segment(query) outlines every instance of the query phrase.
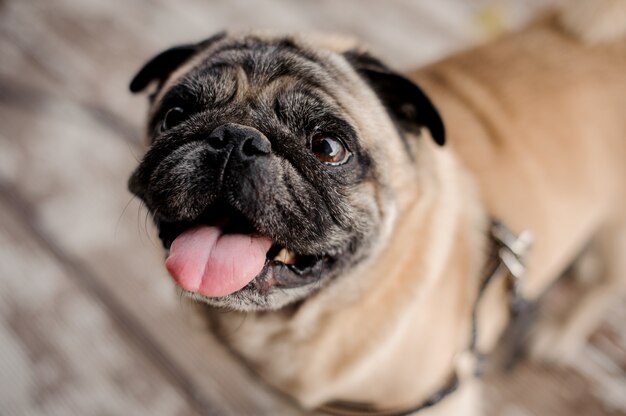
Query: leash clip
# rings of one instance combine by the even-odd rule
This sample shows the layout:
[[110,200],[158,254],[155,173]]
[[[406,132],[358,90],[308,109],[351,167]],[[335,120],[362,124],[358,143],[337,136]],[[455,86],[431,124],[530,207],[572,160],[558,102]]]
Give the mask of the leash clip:
[[523,298],[523,282],[527,269],[526,262],[526,258],[531,247],[534,241],[534,237],[531,231],[527,230],[522,231],[519,235],[514,234],[505,224],[499,221],[494,221],[492,227],[492,236],[499,245],[498,256],[503,266],[507,269],[512,289],[513,304],[514,308],[518,302]]

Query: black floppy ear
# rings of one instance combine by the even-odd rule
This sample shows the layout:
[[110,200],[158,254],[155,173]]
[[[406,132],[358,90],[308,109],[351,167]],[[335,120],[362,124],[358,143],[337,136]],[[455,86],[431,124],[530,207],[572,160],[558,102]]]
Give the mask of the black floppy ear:
[[445,128],[439,113],[425,93],[412,81],[389,68],[379,60],[366,53],[351,51],[344,54],[346,58],[354,67],[357,71],[368,83],[377,94],[392,116],[405,128],[409,130],[418,131],[421,126],[428,128],[435,142],[439,145],[445,145]]
[[147,87],[153,80],[163,83],[168,76],[177,68],[185,62],[199,50],[197,44],[183,45],[173,47],[162,52],[151,59],[143,66],[130,83],[130,88],[131,92],[136,93],[141,91]]
[[155,56],[144,65],[135,76],[131,82],[129,87],[131,92],[136,93],[142,91],[153,81],[158,81],[159,86],[165,81],[170,74],[198,52],[214,42],[225,37],[225,33],[221,32],[199,43],[175,46],[164,51]]

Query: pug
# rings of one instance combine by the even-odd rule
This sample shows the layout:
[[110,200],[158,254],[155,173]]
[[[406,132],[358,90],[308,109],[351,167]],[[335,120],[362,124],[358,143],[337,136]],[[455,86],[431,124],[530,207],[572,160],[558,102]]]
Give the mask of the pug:
[[[165,267],[184,294],[202,307],[219,336],[268,383],[297,400],[305,408],[340,414],[480,414],[480,381],[476,376],[476,354],[490,352],[510,318],[511,279],[492,279],[487,266],[493,258],[519,280],[516,295],[529,301],[538,298],[586,246],[602,257],[605,272],[566,323],[546,325],[536,343],[546,356],[563,356],[584,339],[611,296],[624,290],[626,235],[626,75],[626,18],[614,25],[621,30],[599,31],[606,22],[578,21],[572,13],[550,15],[520,32],[405,75],[398,73],[351,39],[221,33],[204,41],[170,48],[148,61],[131,82],[131,91],[140,92],[152,85],[147,126],[148,151],[128,182],[130,191],[143,201],[153,217],[166,253]],[[526,258],[515,250],[521,230],[532,231],[536,243]],[[507,225],[512,243],[495,238],[490,226],[495,218]],[[526,273],[516,273],[500,253],[507,247]],[[620,2],[595,2],[603,10],[616,3]]]

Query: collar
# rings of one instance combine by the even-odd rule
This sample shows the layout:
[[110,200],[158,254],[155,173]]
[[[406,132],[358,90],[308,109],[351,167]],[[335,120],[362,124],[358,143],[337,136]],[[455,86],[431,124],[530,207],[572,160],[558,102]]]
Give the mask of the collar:
[[[533,234],[527,230],[516,235],[501,221],[492,218],[490,229],[491,250],[492,254],[485,267],[484,277],[480,284],[477,296],[472,308],[470,340],[468,346],[468,351],[473,357],[474,374],[479,374],[477,366],[482,357],[476,346],[478,333],[477,318],[478,308],[484,293],[491,283],[501,278],[507,279],[510,314],[514,317],[523,311],[528,303],[523,296],[523,285],[526,272],[526,258],[533,241]],[[405,409],[378,409],[371,404],[339,401],[329,403],[318,408],[319,412],[330,415],[339,416],[405,416],[414,414],[437,404],[456,391],[460,385],[460,377],[456,368],[446,384],[428,397],[421,403],[413,407]]]
[[362,403],[346,402],[340,401],[334,402],[321,406],[317,410],[328,415],[339,416],[407,416],[428,408],[435,405],[457,390],[460,385],[456,370],[450,378],[444,387],[440,389],[419,405],[408,409],[388,409],[380,410],[368,404]]

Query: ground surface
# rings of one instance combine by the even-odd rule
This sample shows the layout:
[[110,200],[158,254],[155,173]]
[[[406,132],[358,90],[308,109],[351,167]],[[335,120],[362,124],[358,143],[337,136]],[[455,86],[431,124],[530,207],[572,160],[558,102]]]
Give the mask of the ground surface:
[[[154,241],[146,231],[146,214],[125,190],[125,180],[142,152],[139,138],[146,99],[128,94],[127,84],[136,69],[153,53],[178,42],[201,39],[221,29],[263,28],[294,31],[338,31],[358,35],[398,69],[422,64],[478,42],[505,27],[512,27],[542,6],[542,1],[504,2],[416,1],[306,1],[272,0],[252,1],[58,0],[4,1],[0,1],[0,415],[92,415],[299,414],[297,409],[256,382],[190,315],[165,273]],[[491,372],[486,390],[489,415],[623,415],[625,390],[626,306],[620,305],[611,315],[572,369],[558,370],[522,363],[513,373]]]

